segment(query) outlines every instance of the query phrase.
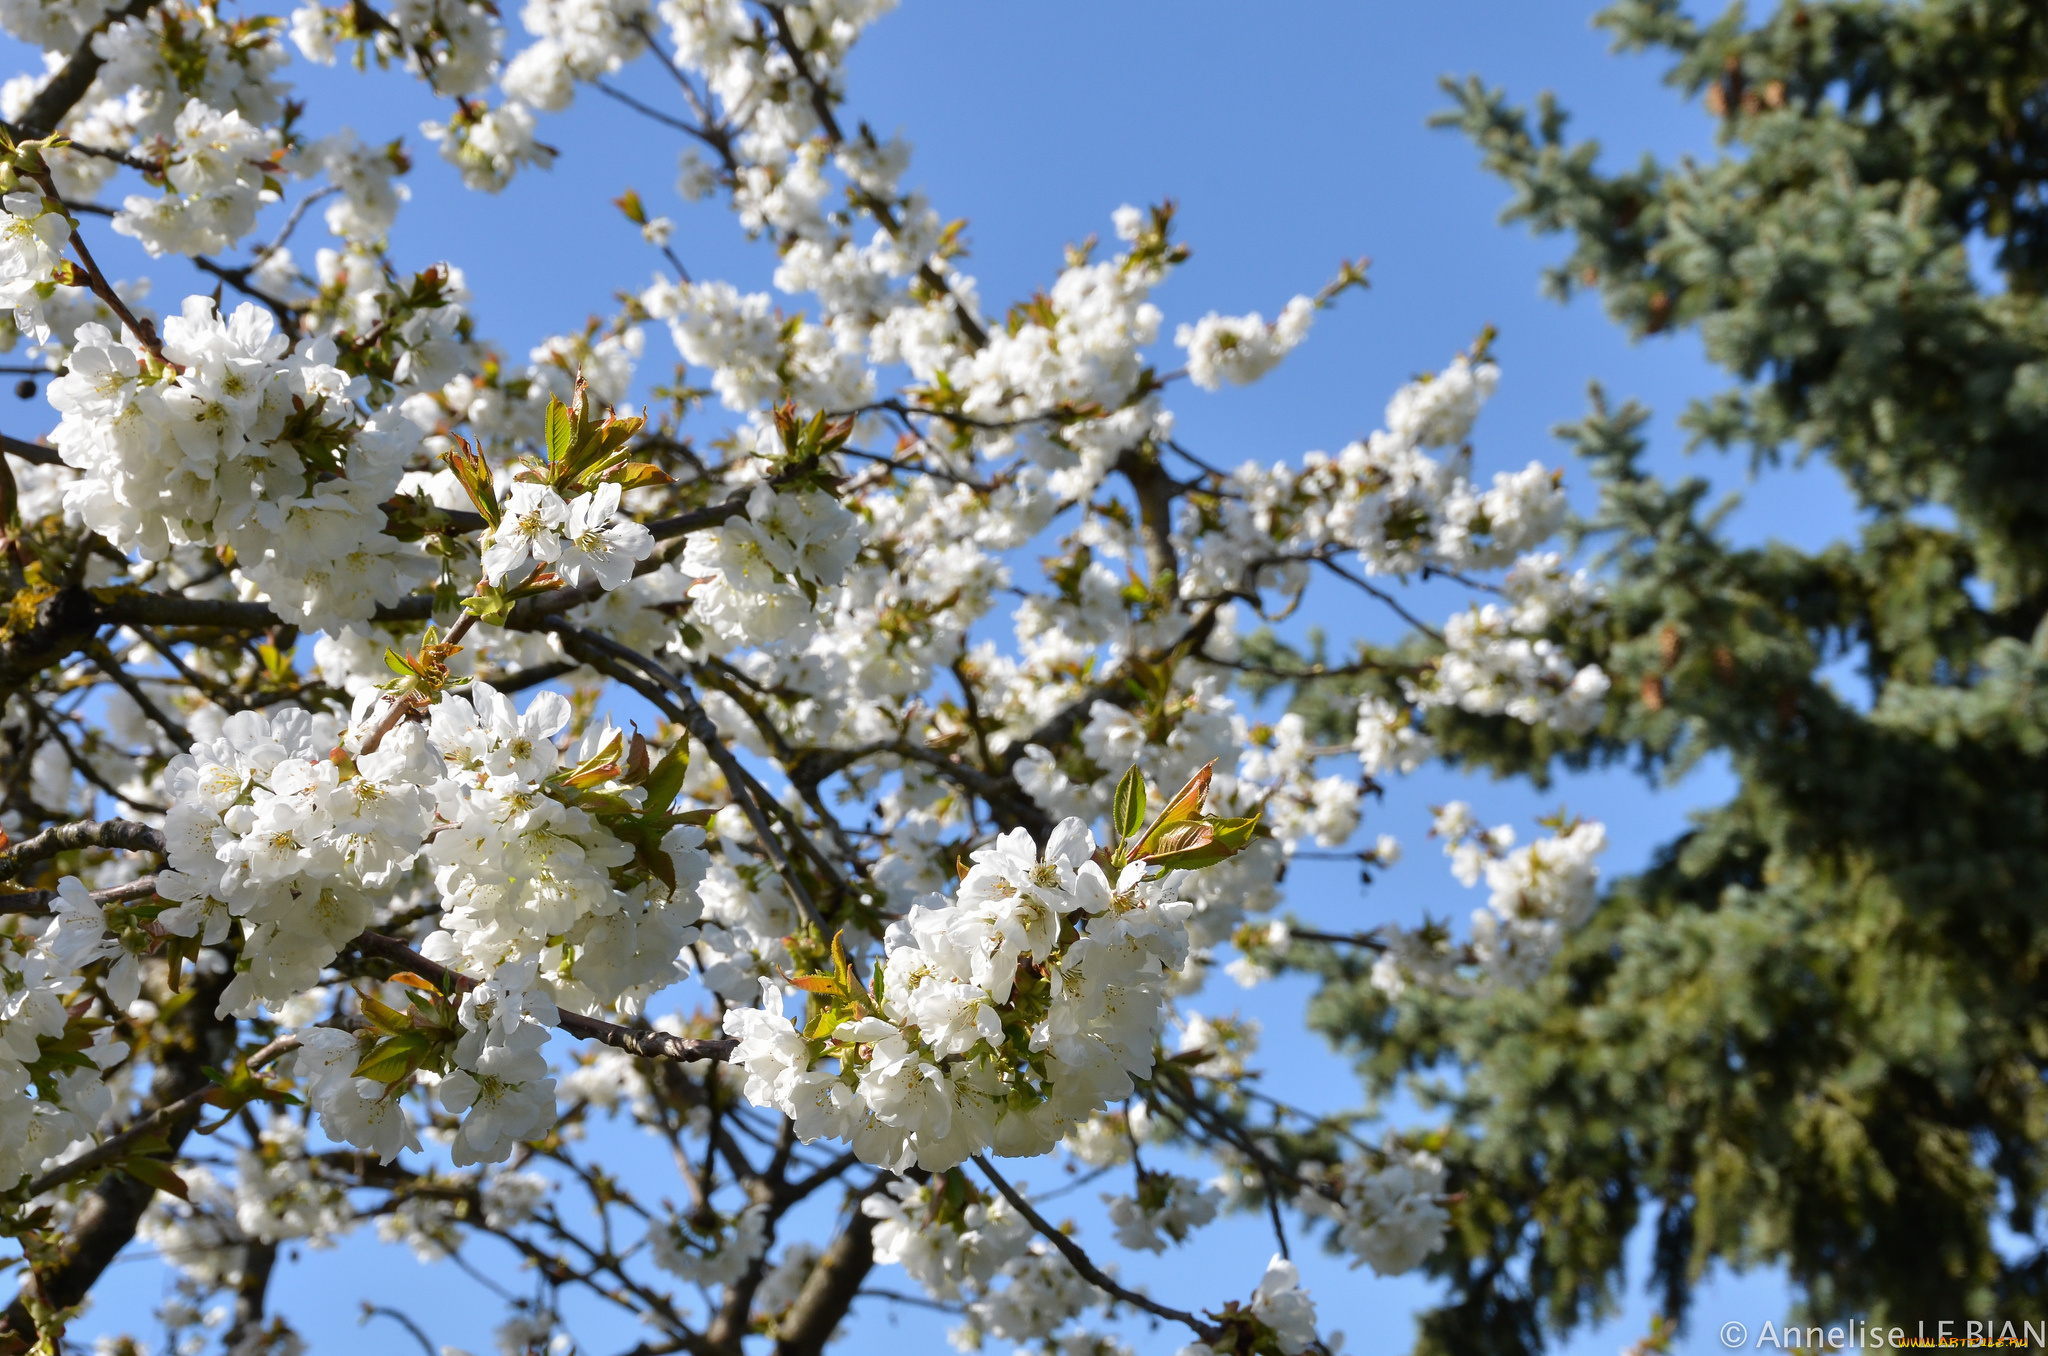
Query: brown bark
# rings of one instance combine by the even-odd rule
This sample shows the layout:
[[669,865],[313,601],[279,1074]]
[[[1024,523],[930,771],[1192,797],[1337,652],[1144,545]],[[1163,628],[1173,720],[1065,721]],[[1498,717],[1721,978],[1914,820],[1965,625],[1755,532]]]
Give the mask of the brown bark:
[[1161,466],[1155,453],[1147,445],[1123,452],[1115,466],[1131,486],[1138,503],[1151,584],[1155,588],[1172,587],[1162,581],[1169,573],[1176,581],[1179,573],[1177,553],[1172,542],[1172,504],[1175,493],[1175,484]]
[[277,1244],[251,1240],[245,1247],[240,1279],[236,1287],[233,1323],[222,1338],[223,1349],[230,1352],[237,1350],[248,1336],[262,1327],[265,1310],[268,1283],[277,1258]]
[[146,15],[159,0],[132,0],[113,14],[82,42],[79,48],[26,108],[17,126],[20,139],[36,139],[48,136],[85,95],[104,61],[93,49],[92,38],[114,23]]
[[818,1356],[850,1309],[858,1291],[873,1267],[873,1219],[859,1209],[860,1196],[854,1197],[852,1217],[827,1248],[776,1333],[775,1356]]

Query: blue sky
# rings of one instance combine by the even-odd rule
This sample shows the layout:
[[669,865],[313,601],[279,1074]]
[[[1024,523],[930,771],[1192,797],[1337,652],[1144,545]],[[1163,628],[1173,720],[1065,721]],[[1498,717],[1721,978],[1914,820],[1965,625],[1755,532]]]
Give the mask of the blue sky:
[[[1590,298],[1562,307],[1538,297],[1538,269],[1562,250],[1495,223],[1505,193],[1459,136],[1423,125],[1443,104],[1438,75],[1477,73],[1524,101],[1552,87],[1615,165],[1641,155],[1711,154],[1711,124],[1662,86],[1656,62],[1610,56],[1583,0],[1296,3],[914,0],[874,29],[851,61],[852,116],[916,144],[912,173],[945,218],[964,217],[985,304],[993,312],[1053,279],[1063,243],[1108,230],[1113,208],[1173,196],[1194,258],[1157,297],[1172,325],[1213,310],[1274,312],[1295,292],[1313,292],[1345,257],[1372,256],[1372,290],[1348,295],[1275,375],[1249,390],[1174,393],[1184,443],[1210,462],[1292,458],[1369,432],[1397,384],[1444,361],[1491,323],[1505,379],[1475,438],[1483,471],[1563,456],[1549,428],[1582,412],[1589,379],[1655,407],[1653,464],[1751,494],[1731,534],[1815,545],[1854,526],[1854,510],[1827,472],[1782,473],[1752,488],[1739,461],[1686,461],[1674,418],[1686,400],[1723,384],[1688,335],[1629,345]],[[394,244],[402,264],[450,258],[467,270],[480,327],[516,356],[546,334],[579,328],[618,288],[643,284],[660,261],[607,202],[630,185],[681,224],[673,245],[694,274],[764,288],[773,262],[716,207],[673,200],[677,138],[588,92],[540,133],[563,154],[551,173],[526,175],[496,199],[466,193],[414,130],[438,110],[398,75],[296,68],[316,133],[350,122],[367,140],[406,135],[418,165]],[[1457,887],[1424,837],[1430,804],[1463,796],[1488,820],[1521,826],[1563,803],[1610,825],[1609,872],[1631,870],[1730,785],[1711,763],[1677,786],[1654,789],[1618,771],[1565,779],[1546,792],[1430,771],[1393,790],[1364,828],[1402,836],[1410,857],[1365,892],[1345,867],[1306,863],[1290,877],[1290,907],[1321,924],[1346,928],[1466,912],[1481,900]],[[407,1340],[392,1326],[353,1327],[360,1295],[407,1308],[437,1341],[488,1350],[485,1298],[473,1280],[359,1239],[280,1276],[275,1301],[321,1352],[376,1350]],[[1204,1009],[1258,1015],[1267,1029],[1268,1090],[1319,1105],[1341,1104],[1353,1085],[1342,1062],[1297,1029],[1305,986],[1284,982],[1243,997],[1232,987],[1203,999]],[[1298,1247],[1328,1327],[1345,1329],[1351,1352],[1404,1353],[1431,1288],[1416,1280],[1380,1281]],[[1167,1260],[1124,1261],[1124,1273],[1181,1302],[1209,1302],[1249,1290],[1271,1245],[1258,1220],[1230,1220]],[[1783,1317],[1785,1289],[1774,1277],[1717,1278],[1703,1294],[1682,1351],[1715,1351],[1719,1323]],[[143,1258],[119,1263],[81,1332],[149,1329],[162,1272]],[[946,1320],[907,1310],[894,1325],[870,1304],[840,1351],[941,1350]],[[1615,1319],[1564,1347],[1573,1354],[1614,1351],[1648,1329],[1649,1303],[1633,1296]],[[102,251],[116,274],[156,273],[158,310],[174,310],[178,277],[118,241]],[[1330,598],[1306,616],[1338,637],[1386,623]],[[33,437],[47,412],[20,404],[0,413],[0,428]],[[649,331],[647,376],[662,377],[674,354],[661,330]],[[1099,1239],[1091,1188],[1061,1201]],[[1143,1353],[1174,1351],[1179,1335],[1127,1333]],[[639,1335],[611,1329],[590,1350],[630,1347]],[[651,1147],[621,1141],[628,1165]],[[659,92],[642,72],[628,86]]]

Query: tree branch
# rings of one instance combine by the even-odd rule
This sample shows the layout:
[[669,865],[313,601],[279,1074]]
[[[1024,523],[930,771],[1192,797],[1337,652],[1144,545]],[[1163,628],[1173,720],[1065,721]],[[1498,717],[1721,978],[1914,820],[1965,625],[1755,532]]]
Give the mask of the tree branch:
[[159,706],[117,660],[105,644],[96,641],[86,648],[95,665],[133,700],[142,712],[170,740],[174,750],[181,753],[189,750],[194,742],[193,735]]
[[25,867],[65,852],[91,847],[100,847],[165,854],[165,839],[160,831],[143,824],[122,820],[84,821],[52,827],[0,853],[0,880],[14,879]]
[[[0,893],[0,914],[33,917],[48,916],[58,896],[57,890],[38,889],[26,891]],[[104,904],[149,897],[155,893],[156,877],[152,875],[114,887],[89,892],[95,902]]]
[[[691,1039],[656,1030],[626,1027],[576,1013],[562,1012],[559,1016],[558,1029],[578,1038],[595,1040],[642,1058],[689,1062],[697,1060],[728,1061],[739,1041],[730,1038]],[[349,947],[367,956],[375,956],[434,981],[466,991],[476,986],[476,980],[432,961],[398,939],[366,931],[349,942]]]
[[[96,1146],[33,1180],[24,1195],[33,1198],[123,1157],[133,1145],[159,1131],[189,1113],[196,1113],[215,1091],[215,1086],[207,1080],[205,1086],[199,1087],[143,1116]],[[247,1067],[253,1072],[298,1048],[300,1043],[296,1036],[283,1036],[271,1041],[250,1056]]]
[[851,1307],[874,1264],[873,1235],[875,1220],[859,1208],[862,1199],[880,1189],[890,1179],[880,1176],[859,1192],[850,1195],[851,1217],[823,1254],[776,1331],[775,1356],[819,1356]]
[[1220,1330],[1203,1322],[1190,1313],[1162,1305],[1137,1292],[1126,1289],[1100,1270],[1071,1238],[1044,1219],[1030,1204],[988,1161],[985,1155],[976,1154],[972,1160],[1009,1203],[1031,1224],[1036,1231],[1056,1248],[1086,1281],[1115,1298],[1153,1315],[1187,1325],[1205,1342],[1212,1342],[1220,1336]]
[[89,89],[104,60],[93,48],[93,39],[119,21],[144,17],[159,0],[132,0],[126,6],[110,14],[85,37],[79,47],[29,104],[16,125],[18,139],[32,140],[50,136]]
[[372,1317],[387,1317],[397,1322],[420,1344],[427,1356],[437,1356],[437,1349],[417,1323],[401,1311],[394,1308],[376,1305],[364,1300],[359,1324],[366,1325]]
[[57,449],[44,444],[32,442],[6,435],[0,435],[0,450],[18,457],[33,464],[51,466],[63,464]]

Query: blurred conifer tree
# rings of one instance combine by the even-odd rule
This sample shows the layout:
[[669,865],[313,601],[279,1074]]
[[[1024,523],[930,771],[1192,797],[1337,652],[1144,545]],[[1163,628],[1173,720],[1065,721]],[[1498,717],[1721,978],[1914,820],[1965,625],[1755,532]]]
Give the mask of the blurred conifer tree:
[[[1600,477],[1603,501],[1585,536],[1603,555],[1611,604],[1598,626],[1568,639],[1617,680],[1606,725],[1575,744],[1509,721],[1436,713],[1433,733],[1468,764],[1507,772],[1620,760],[1663,778],[1716,751],[1732,762],[1741,790],[1609,895],[1538,985],[1468,999],[1414,994],[1391,1004],[1370,984],[1370,950],[1298,943],[1285,961],[1322,975],[1313,1021],[1355,1051],[1373,1084],[1432,1079],[1453,1120],[1444,1148],[1462,1199],[1450,1248],[1433,1263],[1451,1293],[1422,1323],[1425,1353],[1527,1352],[1615,1303],[1628,1236],[1649,1221],[1660,1308],[1677,1317],[1711,1265],[1784,1267],[1811,1317],[1898,1321],[2048,1315],[2048,1258],[2037,1231],[2048,1166],[2048,313],[2048,5],[2009,0],[1784,4],[1761,23],[1738,7],[1703,23],[1676,0],[1628,0],[1599,17],[1622,50],[1669,54],[1671,83],[1720,124],[1720,155],[1608,174],[1547,94],[1531,116],[1476,80],[1453,86],[1455,123],[1514,190],[1507,216],[1573,245],[1547,282],[1559,297],[1597,289],[1615,320],[1640,337],[1692,327],[1735,384],[1683,416],[1697,439],[1756,459],[1825,458],[1862,507],[1862,535],[1811,554],[1782,545],[1740,550],[1722,539],[1702,481],[1661,482],[1642,468],[1644,410],[1594,394],[1588,416],[1563,431]],[[1296,709],[1341,727],[1335,683],[1296,686]],[[1820,673],[1847,654],[1867,665],[1868,695],[1835,691]]]

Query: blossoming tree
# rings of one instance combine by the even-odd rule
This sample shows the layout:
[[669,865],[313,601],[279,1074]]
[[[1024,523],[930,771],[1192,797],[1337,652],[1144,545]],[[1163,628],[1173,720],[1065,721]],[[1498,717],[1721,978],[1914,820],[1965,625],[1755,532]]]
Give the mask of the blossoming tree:
[[[852,117],[841,69],[877,0],[530,0],[517,33],[484,0],[396,0],[238,18],[183,0],[0,0],[0,24],[49,58],[4,86],[0,298],[15,350],[49,372],[47,437],[6,439],[0,880],[0,1219],[26,1260],[0,1345],[45,1349],[130,1239],[150,1239],[184,1279],[164,1318],[179,1350],[296,1351],[264,1293],[281,1245],[365,1226],[430,1258],[494,1235],[534,1264],[550,1294],[577,1289],[646,1325],[642,1352],[821,1351],[873,1267],[895,1264],[964,1321],[956,1340],[1122,1351],[1097,1323],[1137,1312],[1188,1353],[1298,1353],[1325,1347],[1287,1251],[1286,1214],[1381,1274],[1418,1266],[1450,1226],[1456,1198],[1428,1137],[1278,1103],[1243,1080],[1253,1033],[1191,1005],[1213,964],[1254,983],[1291,934],[1273,915],[1291,853],[1356,837],[1361,795],[1429,760],[1443,721],[1489,721],[1543,745],[1599,723],[1608,681],[1576,640],[1601,617],[1600,591],[1547,547],[1566,514],[1558,475],[1542,467],[1476,480],[1466,437],[1497,376],[1484,344],[1391,396],[1382,430],[1335,453],[1237,467],[1176,441],[1168,393],[1252,382],[1281,362],[1363,266],[1262,316],[1205,316],[1175,329],[1179,371],[1149,361],[1165,320],[1150,297],[1184,258],[1168,206],[1114,213],[1115,247],[1076,246],[1037,296],[991,309],[960,265],[959,231],[904,182],[909,152]],[[777,252],[776,297],[692,277],[669,220],[620,200],[670,267],[605,321],[512,358],[474,329],[460,259],[399,261],[387,248],[408,161],[290,101],[287,65],[355,55],[370,81],[422,80],[448,108],[422,131],[481,194],[549,164],[542,120],[637,60],[672,77],[666,109],[627,99],[679,145],[682,194],[717,197]],[[1460,992],[1528,982],[1591,903],[1600,826],[1568,822],[1528,846],[1451,805],[1438,818],[1458,874],[1493,891],[1470,928],[1318,939],[1377,952],[1380,988]],[[1120,1284],[1111,1252],[1173,1248],[1228,1207],[1270,1213],[1279,1256],[1157,1296]],[[1399,615],[1410,638],[1309,665],[1272,638],[1313,584]],[[1015,1162],[1053,1153],[1117,1172],[1112,1239],[1069,1235],[1013,1180]],[[110,231],[213,275],[221,289],[155,316],[93,258]],[[588,1152],[589,1127],[611,1117],[670,1151],[674,1176],[645,1194]],[[1341,677],[1345,709],[1261,723],[1260,690]],[[646,329],[660,322],[692,376],[631,404]],[[1434,577],[1470,591],[1441,625],[1415,617],[1399,589]],[[551,1303],[509,1315],[507,1349],[564,1347]],[[792,1210],[821,1195],[845,1202],[827,1235],[794,1237]],[[1214,1182],[1158,1167],[1210,1159]]]

